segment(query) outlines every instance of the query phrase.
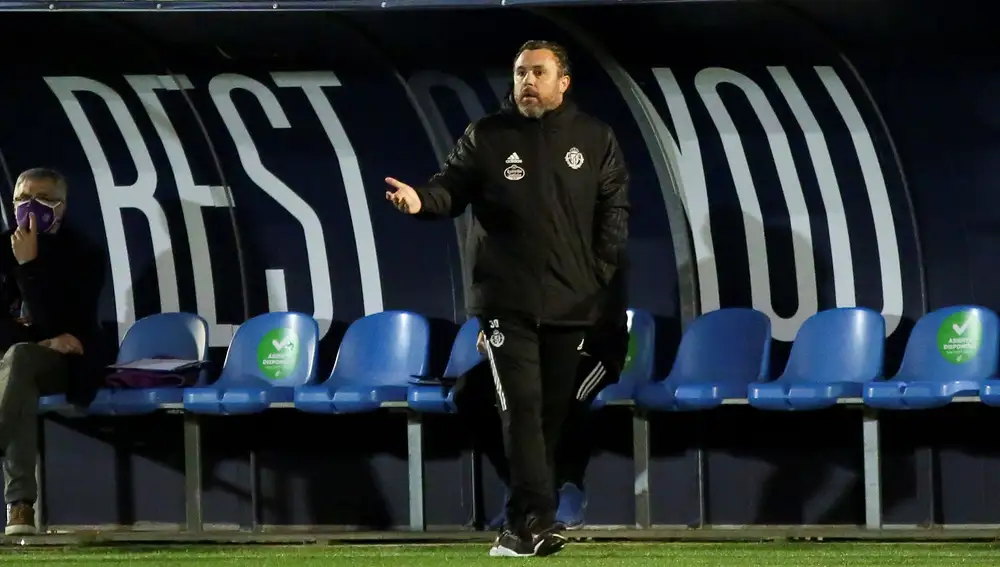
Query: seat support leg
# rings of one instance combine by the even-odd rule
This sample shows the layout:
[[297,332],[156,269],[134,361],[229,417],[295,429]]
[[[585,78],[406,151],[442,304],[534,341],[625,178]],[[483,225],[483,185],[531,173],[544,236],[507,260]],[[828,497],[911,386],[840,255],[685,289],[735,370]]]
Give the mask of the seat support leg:
[[202,453],[200,432],[200,421],[196,415],[187,412],[183,413],[183,437],[184,453],[185,485],[186,531],[197,533],[203,531],[202,497]]
[[880,444],[880,430],[877,411],[865,407],[862,412],[863,444],[863,464],[866,528],[870,530],[882,530],[882,504],[880,458],[879,452]]
[[407,411],[407,441],[409,493],[409,527],[411,531],[425,531],[424,485],[423,433],[421,416],[417,412]]
[[641,410],[635,409],[632,413],[634,476],[634,492],[635,524],[638,529],[648,529],[652,526],[649,487],[649,463],[650,459],[649,442],[649,423],[647,417]]
[[257,452],[255,448],[251,448],[249,452],[250,493],[251,515],[251,531],[256,532],[260,531],[261,527],[260,486],[259,487],[260,477],[260,471]]
[[698,518],[696,528],[705,528],[707,524],[706,495],[706,484],[707,486],[706,472],[707,472],[705,459],[706,431],[705,421],[706,417],[704,412],[700,412],[696,415],[697,425],[696,471],[698,506]]
[[43,534],[46,532],[45,501],[45,470],[44,466],[45,454],[45,445],[44,441],[45,421],[44,416],[39,416],[38,420],[37,453],[37,457],[35,471],[37,491],[35,506],[35,521],[36,533]]

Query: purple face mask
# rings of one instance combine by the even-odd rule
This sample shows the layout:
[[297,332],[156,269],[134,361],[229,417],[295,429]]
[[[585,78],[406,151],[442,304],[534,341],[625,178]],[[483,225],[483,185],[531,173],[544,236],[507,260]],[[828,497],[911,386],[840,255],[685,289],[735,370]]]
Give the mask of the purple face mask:
[[22,228],[27,229],[29,226],[29,214],[34,214],[36,223],[36,231],[44,233],[52,229],[56,222],[55,209],[60,203],[40,200],[32,197],[31,199],[18,203],[15,210],[17,225]]

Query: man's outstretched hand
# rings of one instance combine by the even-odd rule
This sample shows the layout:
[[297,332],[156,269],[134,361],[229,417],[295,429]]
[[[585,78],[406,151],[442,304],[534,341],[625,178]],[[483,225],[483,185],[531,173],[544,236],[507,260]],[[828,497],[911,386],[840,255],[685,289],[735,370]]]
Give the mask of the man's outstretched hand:
[[386,200],[390,201],[399,211],[409,214],[416,214],[420,212],[422,206],[420,198],[414,189],[410,186],[400,181],[390,177],[384,179],[395,191],[387,191],[385,194]]

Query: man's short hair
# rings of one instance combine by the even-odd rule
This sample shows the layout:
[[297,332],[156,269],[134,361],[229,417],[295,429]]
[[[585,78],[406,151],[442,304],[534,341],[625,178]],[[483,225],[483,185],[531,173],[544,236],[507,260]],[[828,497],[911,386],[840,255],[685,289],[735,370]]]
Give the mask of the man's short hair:
[[25,182],[32,181],[49,181],[53,183],[57,193],[55,196],[62,200],[66,200],[67,194],[68,184],[65,176],[55,169],[41,167],[24,170],[17,178],[14,189],[14,193],[17,194],[18,190]]
[[525,51],[546,49],[552,52],[556,59],[558,70],[561,75],[571,75],[571,66],[567,49],[557,42],[546,40],[531,40],[524,43],[519,49],[515,55],[514,61]]

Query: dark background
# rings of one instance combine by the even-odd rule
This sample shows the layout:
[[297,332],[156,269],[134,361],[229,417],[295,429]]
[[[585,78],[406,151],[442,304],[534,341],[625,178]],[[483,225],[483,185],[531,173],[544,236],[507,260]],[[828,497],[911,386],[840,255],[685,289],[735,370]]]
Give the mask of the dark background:
[[[711,230],[721,306],[752,304],[744,225],[759,221],[765,229],[772,305],[754,305],[788,319],[799,310],[793,250],[797,238],[813,251],[817,308],[837,306],[826,211],[807,140],[822,137],[835,170],[849,232],[855,303],[881,310],[887,293],[903,307],[885,314],[890,323],[888,374],[893,372],[909,327],[926,310],[965,302],[1000,309],[994,254],[999,244],[1000,65],[992,27],[974,13],[979,2],[821,1],[713,2],[611,7],[402,12],[6,14],[0,21],[6,81],[0,93],[0,147],[6,168],[5,207],[16,172],[37,165],[57,166],[71,178],[71,221],[98,244],[107,243],[106,219],[121,208],[130,273],[119,255],[108,262],[102,317],[110,346],[116,341],[115,270],[133,298],[135,318],[166,309],[157,261],[175,281],[180,309],[197,310],[191,254],[177,178],[151,119],[125,76],[155,75],[168,87],[182,74],[193,88],[157,92],[197,184],[232,188],[236,233],[227,207],[204,207],[218,323],[232,325],[269,308],[264,270],[284,269],[289,309],[314,312],[306,238],[321,238],[333,294],[333,318],[324,342],[322,376],[329,372],[343,328],[373,305],[462,321],[460,242],[451,223],[421,224],[399,216],[383,202],[383,176],[423,181],[470,119],[495,107],[517,45],[532,38],[565,40],[575,60],[575,93],[582,106],[613,124],[632,170],[632,305],[653,312],[659,323],[658,366],[666,374],[685,313],[698,312],[705,291],[691,286],[691,237]],[[860,524],[864,517],[859,416],[848,409],[793,416],[727,407],[704,415],[670,415],[653,418],[651,485],[654,524],[697,522],[695,447],[707,450],[707,522],[714,524]],[[264,524],[389,526],[408,523],[404,417],[398,415],[315,417],[280,411],[256,417],[206,420],[205,521],[244,525],[250,520],[247,450],[257,448],[261,459]],[[156,417],[46,422],[48,521],[54,525],[183,522],[180,418]],[[883,472],[886,524],[1000,523],[994,488],[1000,489],[1000,463],[993,411],[969,406],[883,417]],[[427,523],[443,526],[469,525],[473,514],[466,438],[448,417],[426,424]],[[588,524],[634,525],[630,420],[623,410],[607,410],[589,477]],[[263,164],[315,214],[323,233],[304,229],[294,199],[270,194],[252,180],[215,103],[241,75],[258,82],[285,112],[286,128],[246,89],[231,95]],[[712,222],[671,227],[667,210],[680,204],[669,176],[657,171],[667,139],[644,136],[656,123],[633,112],[644,97],[683,151],[688,173],[676,159],[666,164],[686,184],[703,174]],[[303,89],[276,86],[273,71],[333,72],[342,86],[323,89],[358,161],[363,187],[343,180],[351,155],[337,155]],[[698,90],[698,81],[735,72],[757,85],[778,121],[765,128],[742,90],[728,83],[715,89],[732,119],[733,128],[718,128]],[[810,233],[793,233],[768,136],[785,132],[810,222]],[[366,196],[381,277],[365,290],[347,187]],[[760,203],[760,221],[738,199],[723,141],[738,140]],[[875,227],[894,228],[901,289],[884,289]],[[815,118],[815,127],[803,130],[775,82],[775,68],[791,77]],[[675,79],[696,134],[697,156],[660,86],[667,69]],[[830,69],[842,81],[862,122],[845,121],[816,68]],[[124,202],[143,185],[154,190],[170,238],[152,237],[161,220]],[[99,143],[82,141],[63,108],[77,100]],[[69,83],[92,90],[59,100],[45,77],[80,77]],[[890,208],[874,214],[868,196],[874,174],[884,185]],[[138,132],[124,134],[106,98],[119,99]],[[501,491],[487,467],[487,514],[497,510]],[[857,142],[869,140],[878,159],[874,170],[858,155]],[[780,373],[788,345],[778,341],[771,372]],[[133,159],[126,140],[148,152],[149,161]],[[47,39],[25,47],[24,29]]]

